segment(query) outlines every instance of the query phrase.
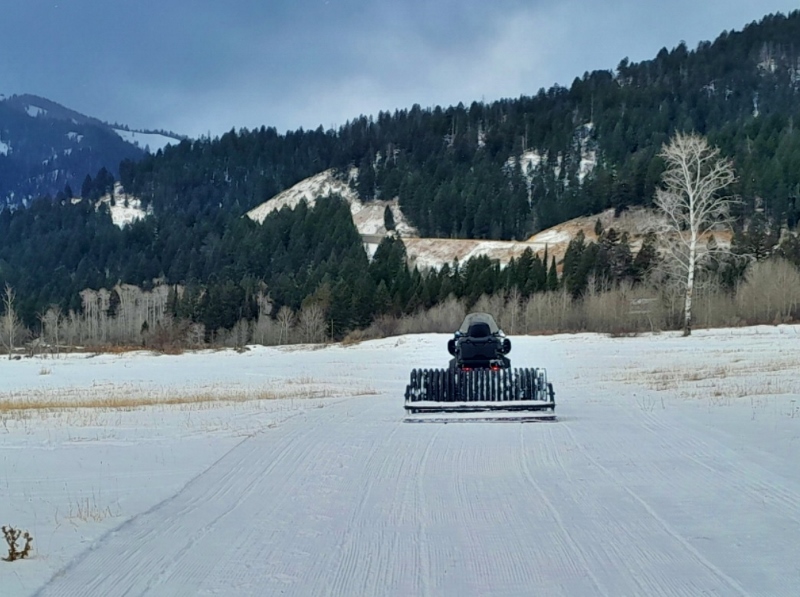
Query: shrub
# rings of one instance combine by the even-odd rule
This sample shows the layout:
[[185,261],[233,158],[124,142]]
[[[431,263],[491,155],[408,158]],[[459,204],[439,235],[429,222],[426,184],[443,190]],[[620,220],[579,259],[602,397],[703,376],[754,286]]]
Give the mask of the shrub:
[[[8,555],[4,559],[5,561],[12,562],[18,559],[22,559],[28,557],[31,551],[33,538],[28,531],[22,531],[9,526],[3,526],[2,530],[8,545]],[[19,543],[21,537],[25,542],[20,550]]]

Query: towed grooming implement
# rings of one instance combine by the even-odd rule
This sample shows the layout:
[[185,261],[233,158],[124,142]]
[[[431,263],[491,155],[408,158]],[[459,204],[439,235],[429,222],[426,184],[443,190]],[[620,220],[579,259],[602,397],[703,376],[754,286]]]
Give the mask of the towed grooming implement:
[[505,356],[511,349],[510,340],[503,335],[491,315],[483,313],[469,314],[448,344],[448,349],[453,358],[448,369],[413,369],[405,394],[406,422],[538,421],[555,419],[555,399],[552,385],[547,381],[546,370],[538,368],[511,368],[509,359]]

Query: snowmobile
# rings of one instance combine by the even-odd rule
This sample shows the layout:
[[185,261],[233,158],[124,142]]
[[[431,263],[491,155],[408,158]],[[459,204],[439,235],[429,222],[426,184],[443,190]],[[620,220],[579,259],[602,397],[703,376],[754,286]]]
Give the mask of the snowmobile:
[[452,358],[447,369],[413,369],[405,393],[406,422],[501,421],[555,420],[555,396],[552,384],[547,381],[546,370],[539,368],[513,368],[507,355],[511,350],[511,342],[500,329],[492,316],[487,313],[469,313],[446,347]]

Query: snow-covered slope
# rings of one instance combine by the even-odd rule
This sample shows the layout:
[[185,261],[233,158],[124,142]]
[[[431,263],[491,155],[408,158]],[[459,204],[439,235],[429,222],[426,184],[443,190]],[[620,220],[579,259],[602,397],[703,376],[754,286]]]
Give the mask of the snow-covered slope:
[[640,248],[643,236],[647,229],[652,226],[653,213],[643,209],[632,209],[615,218],[613,208],[600,214],[573,219],[540,232],[523,241],[496,241],[490,240],[411,238],[404,239],[410,263],[422,268],[433,268],[438,269],[445,263],[452,263],[457,259],[462,263],[471,257],[484,256],[498,260],[503,266],[513,258],[517,258],[528,248],[541,257],[547,249],[548,260],[554,256],[559,263],[562,259],[570,242],[581,230],[588,241],[595,241],[597,237],[594,231],[596,220],[600,220],[606,229],[613,227],[619,232],[629,232],[631,249],[635,252]]
[[[404,238],[410,262],[422,268],[439,268],[445,263],[452,263],[456,258],[462,263],[471,257],[484,255],[497,260],[505,266],[512,258],[519,257],[528,247],[542,258],[547,248],[548,259],[555,257],[558,263],[562,260],[570,242],[581,230],[588,243],[597,241],[595,226],[598,219],[606,230],[613,228],[620,234],[628,233],[630,249],[635,255],[641,247],[645,234],[654,227],[657,216],[653,210],[642,208],[630,208],[617,216],[612,208],[596,215],[576,218],[562,223],[540,232],[523,241],[501,241],[454,239]],[[725,231],[713,232],[717,243],[722,246],[730,244],[731,234]]]
[[[0,361],[0,401],[80,401],[86,396],[161,397],[161,403],[142,408],[2,411],[4,477],[0,510],[3,522],[34,533],[34,558],[3,565],[2,596],[199,595],[374,596],[409,595],[521,597],[535,594],[559,597],[642,595],[663,597],[793,595],[800,584],[800,456],[796,344],[797,326],[697,331],[688,339],[672,333],[623,339],[589,335],[513,338],[515,364],[545,366],[556,390],[558,422],[533,424],[466,423],[447,425],[403,423],[402,395],[411,367],[446,365],[445,334],[398,337],[346,347],[255,348],[245,353],[210,351],[179,356],[129,355]],[[208,395],[209,389],[231,395],[231,401],[168,404],[170,399]]]
[[357,194],[350,186],[350,181],[355,175],[355,170],[350,173],[350,179],[344,180],[335,175],[335,171],[330,169],[302,181],[248,212],[247,216],[260,223],[271,213],[286,207],[293,209],[303,200],[311,207],[318,198],[339,195],[349,203],[355,225],[360,234],[367,236],[382,236],[386,234],[384,223],[384,210],[389,205],[394,217],[397,232],[403,236],[416,236],[416,230],[409,225],[396,200],[361,202]]
[[115,128],[114,131],[124,140],[138,147],[143,150],[147,150],[151,153],[155,153],[159,150],[163,150],[168,145],[176,145],[181,140],[159,133],[148,133],[137,131],[126,130]]
[[[389,206],[394,216],[396,231],[405,243],[410,264],[423,268],[439,269],[443,265],[457,260],[462,263],[471,258],[484,255],[497,260],[504,265],[528,249],[542,257],[546,248],[549,256],[561,260],[570,242],[581,229],[588,240],[596,240],[594,228],[598,218],[606,229],[613,227],[620,233],[627,231],[632,250],[638,252],[643,235],[653,225],[653,213],[645,209],[633,208],[616,217],[612,209],[599,214],[574,219],[540,232],[523,241],[420,238],[416,230],[407,221],[398,204],[398,200],[361,202],[348,181],[336,177],[333,170],[328,170],[302,181],[248,212],[246,216],[261,223],[268,215],[285,207],[293,209],[303,200],[312,206],[318,198],[338,194],[349,203],[355,225],[362,237],[368,254],[372,255],[379,242],[387,233],[384,226],[384,209]],[[532,150],[523,155],[524,168],[535,168],[542,158]]]
[[[392,211],[396,226],[396,231],[406,245],[410,263],[421,268],[440,268],[444,263],[463,262],[474,256],[487,255],[504,263],[519,255],[528,247],[537,252],[543,252],[546,246],[551,248],[551,254],[562,254],[571,237],[566,229],[545,231],[523,242],[450,239],[418,238],[416,229],[409,225],[396,200],[361,202],[348,182],[336,177],[333,170],[328,170],[304,180],[250,211],[246,215],[257,222],[262,222],[268,215],[285,207],[293,209],[303,200],[312,206],[317,198],[338,194],[350,204],[355,226],[364,239],[366,249],[371,256],[380,241],[387,233],[384,224],[384,211],[387,205]],[[526,158],[530,161],[535,161],[532,154]]]
[[513,258],[517,258],[528,249],[543,257],[546,249],[549,257],[555,256],[557,260],[561,259],[572,236],[571,232],[564,228],[554,228],[542,232],[525,241],[507,241],[459,239],[408,238],[402,240],[406,245],[409,262],[421,269],[440,269],[443,264],[452,263],[457,260],[462,263],[473,257],[486,256],[505,265]]

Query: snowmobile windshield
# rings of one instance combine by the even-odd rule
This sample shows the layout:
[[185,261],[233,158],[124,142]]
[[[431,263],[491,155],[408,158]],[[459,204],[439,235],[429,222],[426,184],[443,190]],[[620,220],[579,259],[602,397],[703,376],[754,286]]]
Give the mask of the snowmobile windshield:
[[471,327],[475,324],[484,324],[488,325],[489,331],[492,335],[499,332],[499,328],[492,315],[485,313],[471,313],[466,316],[458,331],[462,334],[467,335]]

